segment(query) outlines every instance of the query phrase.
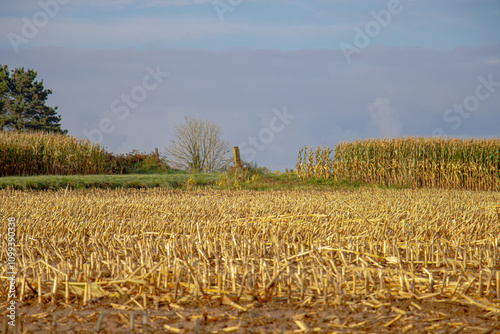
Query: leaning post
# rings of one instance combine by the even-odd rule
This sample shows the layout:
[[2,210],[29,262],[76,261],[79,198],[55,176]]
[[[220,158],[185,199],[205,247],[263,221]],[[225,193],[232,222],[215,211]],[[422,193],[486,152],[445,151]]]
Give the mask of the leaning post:
[[236,147],[233,147],[233,153],[234,165],[234,169],[241,169],[243,166],[241,160],[239,147],[238,146],[234,146]]

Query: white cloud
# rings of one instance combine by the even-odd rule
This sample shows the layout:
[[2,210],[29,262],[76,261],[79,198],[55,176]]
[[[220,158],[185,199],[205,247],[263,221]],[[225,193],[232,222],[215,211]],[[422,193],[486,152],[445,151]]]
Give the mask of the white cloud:
[[212,0],[118,0],[96,1],[81,0],[78,2],[88,7],[89,2],[93,3],[94,6],[99,6],[103,7],[112,6],[135,6],[140,8],[149,7],[154,7],[177,6],[196,5],[208,3],[212,3]]
[[[151,46],[160,47],[192,47],[196,45],[220,45],[224,46],[233,43],[236,38],[239,42],[235,47],[241,47],[241,42],[257,38],[271,45],[276,45],[330,37],[339,36],[348,29],[346,25],[338,24],[323,25],[307,24],[299,24],[290,26],[285,23],[256,24],[245,20],[219,22],[214,10],[213,16],[201,17],[183,17],[155,18],[142,16],[111,18],[99,21],[85,18],[78,18],[63,16],[50,19],[47,25],[39,29],[39,33],[27,42],[20,45],[20,49],[36,46],[52,46],[86,48],[142,48]],[[4,18],[0,23],[0,31],[12,32],[22,36],[24,21],[17,18]],[[0,47],[7,47],[11,45],[5,35],[0,37]]]
[[402,125],[397,114],[393,108],[389,99],[385,98],[376,98],[374,102],[368,105],[367,109],[371,119],[371,125],[376,127],[378,131],[378,135],[382,137],[393,137],[398,136],[402,134]]
[[500,64],[500,58],[496,58],[492,57],[494,58],[490,58],[484,61],[484,64],[491,65],[496,65]]

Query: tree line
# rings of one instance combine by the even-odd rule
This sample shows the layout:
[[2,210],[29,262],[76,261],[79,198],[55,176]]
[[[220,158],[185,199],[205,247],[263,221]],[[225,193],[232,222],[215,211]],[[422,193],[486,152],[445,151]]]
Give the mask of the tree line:
[[[61,129],[61,117],[57,111],[58,107],[51,107],[46,104],[48,97],[52,94],[52,90],[44,88],[43,80],[36,81],[38,73],[32,69],[16,68],[10,71],[7,65],[0,65],[0,131],[32,131],[53,132],[67,134],[68,130]],[[221,127],[214,122],[202,119],[186,117],[185,123],[175,126],[170,144],[165,147],[168,162],[175,168],[190,171],[216,171],[226,168],[230,162],[229,154],[231,145],[223,139]]]

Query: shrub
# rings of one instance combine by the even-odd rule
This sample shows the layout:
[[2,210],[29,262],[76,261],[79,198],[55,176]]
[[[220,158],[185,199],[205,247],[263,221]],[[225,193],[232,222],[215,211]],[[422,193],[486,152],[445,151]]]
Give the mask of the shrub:
[[171,171],[171,170],[164,157],[156,157],[155,153],[150,153],[148,154],[140,152],[138,150],[134,150],[128,153],[115,155],[110,153],[108,157],[113,174],[141,174],[164,173]]

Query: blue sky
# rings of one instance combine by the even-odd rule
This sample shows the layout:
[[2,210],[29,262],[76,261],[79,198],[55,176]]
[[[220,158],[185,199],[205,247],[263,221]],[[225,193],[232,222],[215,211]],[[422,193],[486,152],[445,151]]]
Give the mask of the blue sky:
[[46,45],[81,48],[136,48],[140,49],[175,48],[231,49],[238,48],[295,50],[313,48],[327,49],[338,48],[340,43],[353,39],[355,26],[363,28],[366,23],[374,19],[372,13],[386,10],[391,2],[396,3],[402,9],[400,13],[392,15],[390,25],[370,43],[394,47],[420,46],[424,48],[447,49],[459,46],[476,46],[496,44],[499,38],[500,3],[495,0],[399,0],[370,0],[366,1],[346,0],[312,0],[307,1],[291,0],[163,0],[138,1],[128,0],[107,1],[59,0],[20,0],[2,5],[2,46],[8,46],[5,31],[21,31],[22,17],[32,19],[33,15],[44,8],[55,9],[56,13],[40,34],[30,42],[30,47]]
[[[243,158],[276,169],[293,168],[299,146],[307,145],[334,145],[338,142],[357,138],[436,134],[465,137],[498,137],[500,116],[500,12],[500,2],[496,0],[369,0],[365,1],[345,0],[101,0],[20,0],[3,3],[0,15],[0,63],[8,65],[11,69],[22,66],[37,70],[46,87],[54,90],[48,104],[59,107],[63,125],[73,136],[93,138],[114,152],[127,152],[133,149],[148,151],[168,145],[173,127],[188,115],[210,119],[220,124],[231,145],[241,145]],[[157,71],[157,82],[151,73]]]

